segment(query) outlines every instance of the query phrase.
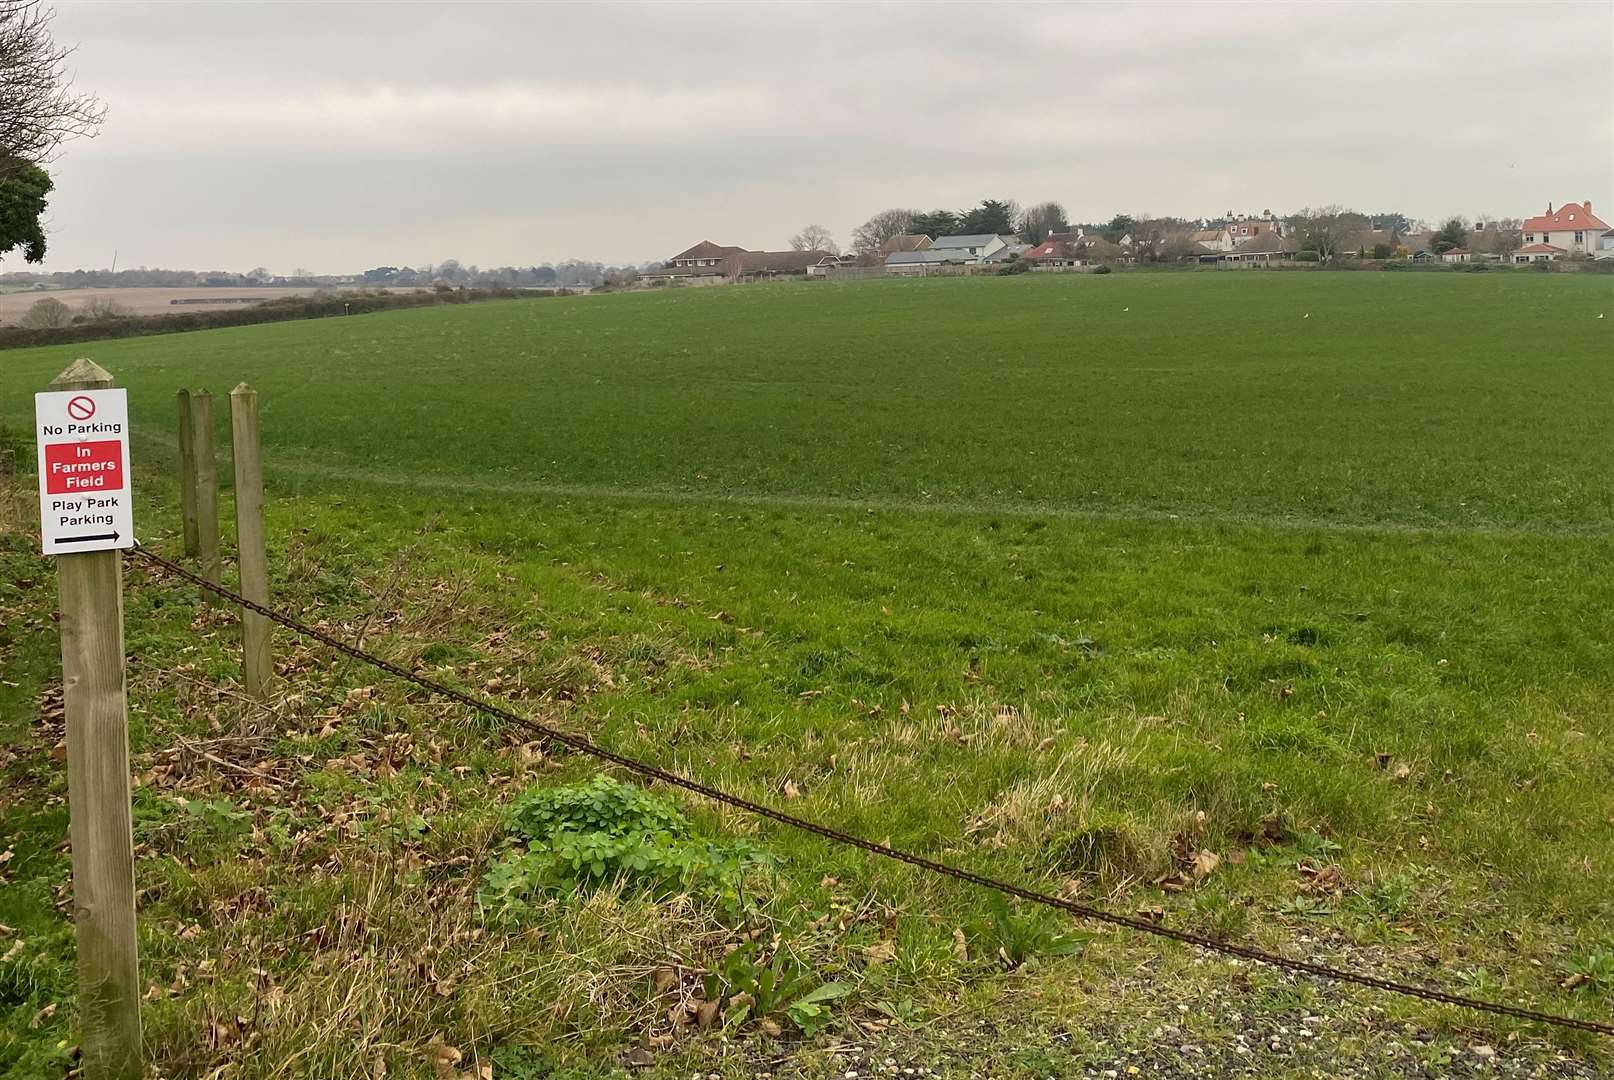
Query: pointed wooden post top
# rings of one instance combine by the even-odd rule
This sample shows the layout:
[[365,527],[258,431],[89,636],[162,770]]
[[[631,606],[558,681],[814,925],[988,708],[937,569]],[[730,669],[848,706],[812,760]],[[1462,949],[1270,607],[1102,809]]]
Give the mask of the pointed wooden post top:
[[53,390],[67,390],[98,389],[112,387],[113,376],[89,358],[77,358],[49,384]]
[[255,390],[248,384],[243,381],[236,386],[231,392],[231,396],[255,394]]

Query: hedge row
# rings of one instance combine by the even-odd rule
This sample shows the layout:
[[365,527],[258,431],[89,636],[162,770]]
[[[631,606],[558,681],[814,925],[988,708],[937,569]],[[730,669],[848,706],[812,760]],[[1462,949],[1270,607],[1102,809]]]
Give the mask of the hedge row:
[[467,288],[408,293],[358,292],[329,296],[283,297],[248,306],[221,310],[165,313],[160,315],[123,317],[52,328],[0,327],[0,349],[29,347],[284,321],[370,313],[378,311],[494,300],[543,298],[565,293],[564,289]]

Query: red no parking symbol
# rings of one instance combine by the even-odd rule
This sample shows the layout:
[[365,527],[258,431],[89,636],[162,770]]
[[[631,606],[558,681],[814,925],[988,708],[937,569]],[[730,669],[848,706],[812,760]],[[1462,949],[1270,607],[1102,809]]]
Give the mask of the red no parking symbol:
[[75,420],[84,421],[92,418],[96,410],[96,404],[92,398],[85,396],[78,396],[69,400],[66,406],[66,410],[69,417]]

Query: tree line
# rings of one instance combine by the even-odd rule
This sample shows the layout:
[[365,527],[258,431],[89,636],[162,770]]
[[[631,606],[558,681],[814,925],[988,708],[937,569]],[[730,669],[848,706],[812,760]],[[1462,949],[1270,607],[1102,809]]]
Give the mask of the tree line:
[[[1051,234],[1069,234],[1079,231],[1086,237],[1114,244],[1129,238],[1135,250],[1147,253],[1143,257],[1170,262],[1198,252],[1190,234],[1212,223],[1204,219],[1120,213],[1105,221],[1074,222],[1058,201],[1045,201],[1023,207],[1013,199],[986,199],[969,209],[920,211],[898,207],[880,211],[852,231],[851,250],[861,255],[877,255],[897,236],[921,234],[932,236],[987,233],[1015,237],[1027,244],[1039,243]],[[1520,220],[1487,218],[1477,225],[1460,216],[1449,217],[1436,231],[1400,212],[1366,213],[1336,205],[1301,209],[1286,216],[1287,234],[1302,251],[1313,251],[1324,261],[1355,245],[1369,232],[1402,238],[1425,231],[1434,232],[1430,247],[1437,254],[1457,248],[1506,256],[1520,245]],[[792,242],[795,248],[839,252],[828,230],[815,224],[802,231]],[[1378,258],[1392,258],[1397,244],[1381,241],[1384,251],[1362,252]]]
[[93,96],[75,90],[68,62],[73,50],[56,44],[49,29],[55,14],[38,0],[0,0],[0,257],[19,249],[26,262],[41,262],[48,246],[42,222],[53,183],[45,166],[55,160],[62,143],[77,137],[93,137],[105,116],[105,107]]

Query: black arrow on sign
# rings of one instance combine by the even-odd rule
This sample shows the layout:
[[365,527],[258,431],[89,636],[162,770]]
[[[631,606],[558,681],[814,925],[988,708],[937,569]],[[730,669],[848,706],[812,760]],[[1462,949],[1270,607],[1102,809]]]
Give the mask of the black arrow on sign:
[[58,544],[63,544],[110,540],[116,541],[120,534],[114,531],[112,533],[59,538],[54,541]]

